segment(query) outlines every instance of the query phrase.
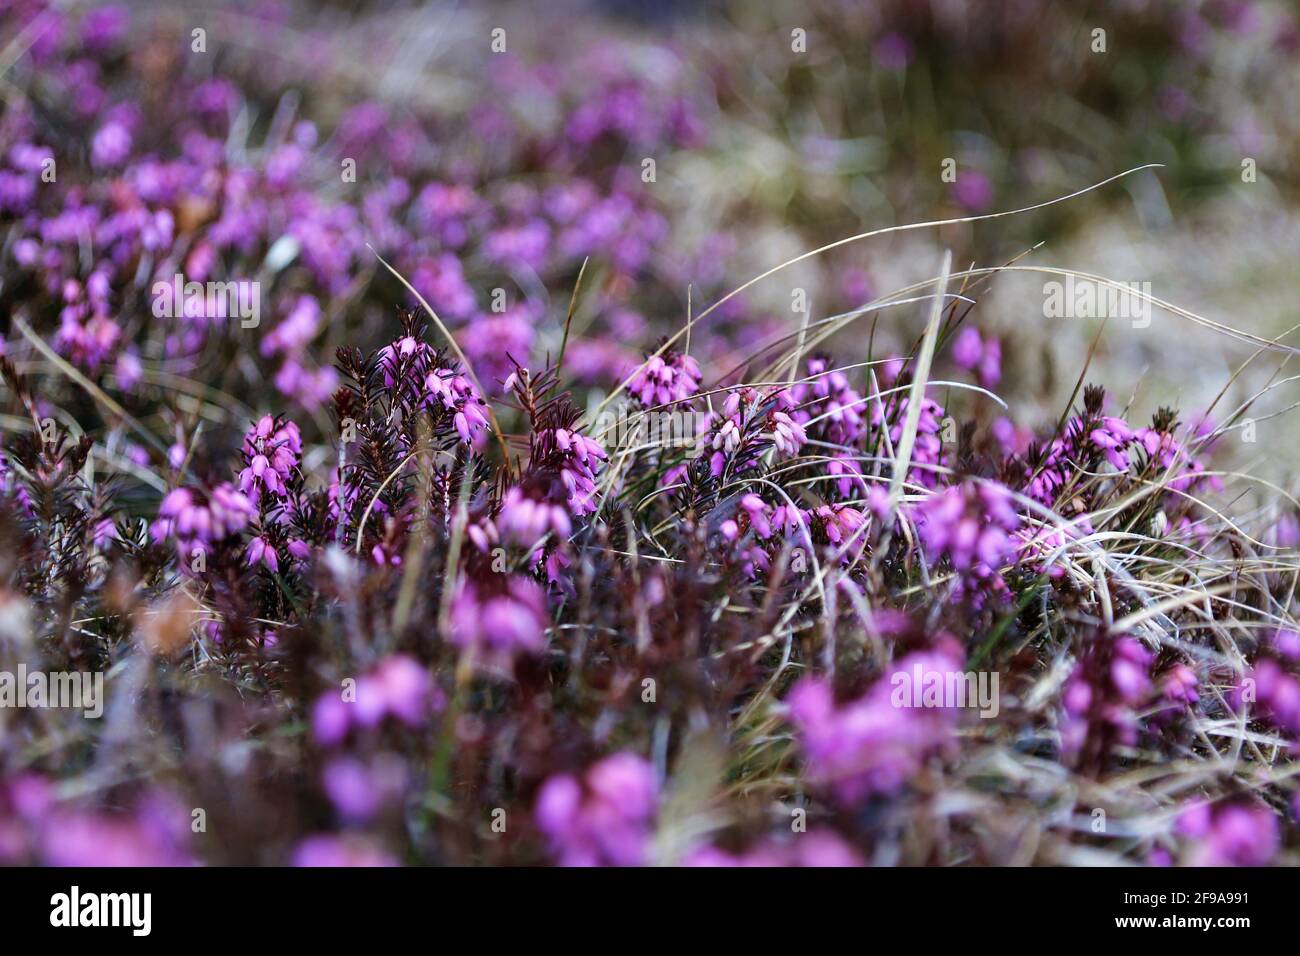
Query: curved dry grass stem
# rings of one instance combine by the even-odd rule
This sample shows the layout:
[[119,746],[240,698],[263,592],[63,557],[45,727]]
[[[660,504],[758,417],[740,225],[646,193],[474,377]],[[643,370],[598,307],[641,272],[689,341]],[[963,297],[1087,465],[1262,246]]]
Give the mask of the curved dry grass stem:
[[[442,335],[449,344],[482,398],[486,401],[488,395],[465,354],[435,311],[423,296],[392,266],[371,246],[367,244],[379,262],[387,268],[417,300],[433,320]],[[498,442],[504,460],[509,460],[509,450],[490,401],[486,406],[492,430]]]
[[[791,266],[843,246],[876,236],[971,222],[991,220],[1028,213],[1072,200],[1128,176],[1145,170],[1164,167],[1159,163],[1151,163],[1135,167],[1075,192],[1040,203],[1008,211],[880,228],[835,241],[794,257],[749,280],[688,321],[685,327],[667,339],[651,356],[661,355],[697,323],[701,322],[721,306],[754,285]],[[598,417],[611,401],[626,388],[635,373],[635,369],[597,407],[593,417]]]

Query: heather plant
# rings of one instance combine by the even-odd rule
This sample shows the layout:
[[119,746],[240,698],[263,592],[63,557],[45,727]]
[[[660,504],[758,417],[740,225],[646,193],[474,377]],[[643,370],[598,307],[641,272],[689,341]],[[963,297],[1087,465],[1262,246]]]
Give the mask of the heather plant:
[[[695,93],[646,83],[610,53],[556,72],[506,59],[496,82],[551,105],[527,122],[486,100],[468,119],[362,103],[342,112],[282,94],[277,73],[243,82],[183,62],[185,43],[164,25],[127,45],[123,10],[60,11],[24,1],[0,7],[20,90],[0,114],[0,669],[104,674],[109,703],[101,720],[67,708],[10,706],[0,682],[0,863],[392,865],[408,864],[711,865],[1294,863],[1300,683],[1297,500],[1238,467],[1226,437],[1289,380],[1279,374],[1237,408],[1160,409],[1145,421],[1084,354],[1064,407],[1010,408],[998,393],[1011,340],[989,330],[980,299],[1017,264],[923,265],[919,282],[878,292],[845,267],[850,310],[771,328],[745,295],[844,245],[957,220],[878,229],[770,263],[755,280],[721,267],[680,305],[670,293],[690,271],[658,250],[692,247],[666,193],[628,170],[627,150],[711,148]],[[1163,320],[1209,327],[1253,351],[1241,368],[1291,360],[1293,346],[1154,300]],[[641,418],[668,411],[700,424],[685,437],[606,426],[620,401]],[[1089,204],[1144,167],[1042,203],[1053,211]],[[911,45],[901,34],[877,49],[904,69]]]

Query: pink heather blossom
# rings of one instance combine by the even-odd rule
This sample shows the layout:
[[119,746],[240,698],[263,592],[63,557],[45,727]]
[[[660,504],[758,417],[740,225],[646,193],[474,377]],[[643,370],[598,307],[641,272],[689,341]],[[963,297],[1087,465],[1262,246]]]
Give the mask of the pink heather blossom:
[[[1257,661],[1231,695],[1234,705],[1264,720],[1288,734],[1293,738],[1300,738],[1300,679],[1275,658],[1265,657]],[[1247,688],[1253,691],[1253,702],[1247,692]]]
[[1268,645],[1283,658],[1292,663],[1300,663],[1300,631],[1289,628],[1278,628],[1273,631],[1268,639]]
[[107,123],[94,134],[91,145],[93,165],[100,168],[113,168],[122,165],[130,155],[132,148],[132,135],[126,124],[120,121],[114,120]]
[[566,539],[572,532],[572,522],[567,510],[559,504],[526,496],[520,487],[514,486],[506,490],[502,498],[501,509],[495,523],[502,536],[516,544],[527,546],[536,545],[547,533],[553,533],[558,539]]
[[298,298],[286,318],[262,339],[260,350],[265,357],[282,354],[299,355],[316,336],[320,328],[321,310],[318,302],[313,296],[303,295]]
[[395,858],[372,843],[369,839],[357,836],[341,836],[321,834],[309,837],[302,841],[294,851],[292,864],[296,867],[395,867],[401,865]]
[[993,423],[990,430],[996,440],[1006,456],[1022,456],[1026,453],[1033,438],[1032,430],[1018,426],[1005,416],[999,416]]
[[977,371],[980,384],[987,388],[997,387],[1001,379],[1001,344],[996,338],[983,338],[974,326],[965,326],[958,334],[953,343],[951,353],[954,363],[964,369]]
[[1098,426],[1092,430],[1089,437],[1094,446],[1100,449],[1109,462],[1119,471],[1128,471],[1130,462],[1125,449],[1137,436],[1124,420],[1111,416],[1103,418]]
[[193,549],[209,547],[242,530],[256,514],[254,506],[244,494],[227,483],[222,483],[206,494],[195,489],[180,487],[169,492],[160,505],[159,516],[150,527],[150,535],[155,544],[171,538],[175,541],[183,566],[187,566]]
[[1151,688],[1150,668],[1155,656],[1134,638],[1123,637],[1116,640],[1110,670],[1111,683],[1121,700],[1131,706],[1138,704],[1147,696]]
[[[908,480],[932,488],[938,484],[938,476],[932,466],[943,465],[945,457],[942,437],[944,408],[932,399],[923,397],[912,454],[912,467],[909,471]],[[897,448],[901,440],[911,402],[910,396],[895,393],[890,395],[872,395],[868,404],[870,411],[870,425],[879,430],[887,425],[891,447]]]
[[339,815],[345,822],[364,823],[373,818],[385,807],[397,802],[407,784],[408,775],[405,763],[398,756],[384,753],[367,762],[348,756],[336,757],[325,766],[322,777],[323,787]]
[[284,495],[287,483],[298,464],[302,448],[301,436],[297,425],[291,421],[277,422],[270,414],[261,418],[244,437],[243,454],[246,464],[239,476],[240,490],[257,502],[266,493],[277,499]]
[[552,453],[558,458],[559,476],[566,491],[568,508],[576,518],[597,511],[596,492],[596,473],[608,456],[599,442],[579,432],[561,428],[542,431],[538,436],[534,457],[540,459]]
[[457,333],[466,356],[482,382],[497,382],[509,375],[513,367],[513,361],[527,362],[532,351],[538,323],[542,316],[542,310],[527,303],[521,303],[500,314],[494,313],[476,314],[471,317],[466,326]]
[[273,572],[278,571],[279,565],[276,550],[265,538],[260,536],[252,539],[249,543],[246,554],[247,566],[252,567],[262,564],[269,570]]
[[915,55],[912,41],[900,32],[892,31],[879,36],[872,49],[872,57],[881,68],[889,71],[898,72],[905,70]]
[[1164,705],[1156,715],[1159,720],[1167,720],[1200,702],[1199,679],[1195,670],[1187,664],[1177,663],[1158,677],[1157,684],[1160,698]]
[[179,808],[169,796],[154,792],[145,796],[131,814],[82,811],[67,807],[53,807],[45,811],[40,818],[37,839],[42,865],[61,867],[174,867],[195,865],[188,849],[190,832],[188,811]]
[[964,670],[962,659],[954,650],[915,652],[895,661],[861,698],[837,704],[829,684],[816,678],[803,678],[792,691],[787,701],[797,740],[805,759],[808,780],[828,787],[842,804],[856,804],[870,794],[891,794],[902,788],[929,756],[943,749],[951,737],[957,713],[949,708],[918,708],[894,706],[892,674],[911,674],[918,665],[923,675],[933,672],[947,673]]
[[544,648],[550,618],[543,590],[534,580],[518,575],[500,573],[478,580],[463,578],[453,597],[451,613],[452,640],[461,647],[473,647],[483,653],[485,663],[506,664],[518,653],[538,653]]
[[443,706],[443,698],[440,691],[433,685],[426,669],[412,657],[400,653],[385,659],[373,670],[356,680],[354,698],[347,695],[343,688],[327,691],[318,698],[312,710],[312,725],[315,738],[323,746],[336,746],[344,740],[353,727],[375,728],[386,718],[391,717],[413,728],[425,725],[430,714]]
[[822,356],[808,361],[808,376],[806,380],[796,383],[791,390],[792,409],[789,416],[806,430],[813,429],[818,436],[833,444],[848,446],[855,446],[865,433],[866,402],[850,386],[847,378],[842,371],[830,369],[830,362]]
[[773,446],[780,455],[796,456],[808,438],[804,429],[789,413],[794,406],[794,397],[789,388],[768,392],[749,387],[730,390],[723,405],[722,415],[714,420],[701,439],[710,456],[711,471],[716,478],[729,468],[734,472],[741,472],[755,467],[764,445]]
[[1170,488],[1176,491],[1188,491],[1197,485],[1203,483],[1216,490],[1223,490],[1223,482],[1216,476],[1205,477],[1199,474],[1205,470],[1202,462],[1191,457],[1187,449],[1172,433],[1148,428],[1141,428],[1134,431],[1134,437],[1145,450],[1149,459],[1171,475],[1167,483]]
[[982,212],[988,208],[993,198],[993,184],[986,174],[977,169],[967,167],[959,170],[952,188],[953,199],[967,211],[973,213]]
[[550,777],[539,791],[535,813],[538,827],[548,839],[557,862],[563,866],[637,866],[645,863],[658,796],[658,787],[653,769],[648,762],[630,753],[618,753],[597,762],[580,778],[566,774]]
[[946,557],[960,574],[989,578],[1011,560],[1018,546],[1013,534],[1019,527],[1020,521],[1008,492],[1002,486],[985,482],[969,482],[947,488],[929,496],[914,507],[914,517],[927,557],[934,561]]
[[431,370],[425,379],[431,403],[439,404],[453,413],[453,420],[456,433],[465,444],[471,444],[475,438],[488,424],[488,418],[485,412],[486,404],[470,380],[448,368],[442,367]]
[[[1150,671],[1156,656],[1137,639],[1123,635],[1108,637],[1103,634],[1095,637],[1088,650],[1076,664],[1062,691],[1061,741],[1063,753],[1071,762],[1086,754],[1094,756],[1105,751],[1111,743],[1133,747],[1137,742],[1141,728],[1137,711],[1151,702],[1157,687]],[[1186,694],[1185,675],[1180,673],[1173,678],[1180,686],[1171,687],[1174,692]],[[1161,719],[1170,716],[1162,710]]]
[[1263,866],[1271,862],[1279,849],[1280,833],[1276,814],[1267,806],[1261,804],[1232,802],[1213,806],[1200,802],[1189,807],[1179,816],[1175,830],[1189,841],[1187,864],[1194,866]]
[[428,344],[408,335],[401,338],[380,349],[379,356],[379,365],[382,371],[385,386],[391,388],[395,385],[404,361],[410,363],[408,367],[418,370],[421,366],[432,362],[434,351]]
[[684,401],[698,393],[702,375],[697,361],[690,356],[669,349],[662,355],[652,355],[636,368],[628,383],[628,391],[646,407],[662,406]]
[[827,505],[817,507],[811,510],[810,517],[813,524],[832,545],[847,545],[849,550],[845,555],[846,560],[851,558],[853,550],[860,546],[864,540],[860,530],[866,523],[866,517],[862,511],[847,505]]

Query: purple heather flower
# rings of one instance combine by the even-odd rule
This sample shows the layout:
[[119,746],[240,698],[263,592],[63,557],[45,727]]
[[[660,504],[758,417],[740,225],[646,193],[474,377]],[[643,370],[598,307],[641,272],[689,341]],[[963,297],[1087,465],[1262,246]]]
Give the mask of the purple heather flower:
[[958,174],[953,186],[953,199],[969,213],[980,213],[989,207],[993,198],[993,186],[988,176],[978,169],[964,167]]
[[[1123,635],[1109,637],[1100,633],[1089,643],[1087,651],[1076,664],[1062,691],[1061,741],[1063,754],[1072,762],[1085,752],[1095,760],[1103,757],[1111,745],[1132,746],[1137,743],[1141,728],[1136,711],[1151,701],[1156,685],[1151,673],[1154,655],[1135,638]],[[1161,708],[1156,723],[1169,717],[1169,708]],[[1182,674],[1174,678],[1181,683]]]
[[702,374],[694,357],[668,349],[663,355],[652,355],[636,368],[628,383],[628,391],[645,407],[655,407],[684,401],[698,393]]
[[562,428],[544,430],[537,437],[537,448],[543,451],[553,449],[560,459],[559,476],[566,491],[568,508],[576,518],[590,514],[597,510],[596,493],[596,473],[608,457],[602,445],[594,439],[579,432]]
[[[899,707],[894,704],[895,681],[887,675],[878,680],[860,699],[837,704],[830,684],[815,678],[803,678],[791,692],[787,703],[799,746],[805,757],[807,778],[830,788],[840,802],[853,805],[872,793],[889,794],[900,790],[931,754],[943,748],[952,734],[956,711],[950,708]],[[912,675],[918,666],[924,676],[932,672],[944,674],[965,670],[956,648],[912,653],[894,662],[888,673]]]
[[499,573],[479,581],[463,578],[453,598],[451,613],[452,640],[460,647],[474,647],[482,652],[485,663],[504,666],[518,653],[537,653],[543,649],[550,618],[543,590],[534,580],[518,575]]
[[58,808],[47,811],[40,821],[40,842],[41,862],[47,866],[90,867],[173,867],[194,865],[184,845],[189,834],[188,813],[178,808],[172,800],[156,794],[141,800],[134,813],[127,815],[97,813]]
[[400,758],[390,754],[381,754],[368,763],[353,757],[336,757],[325,766],[322,779],[323,788],[342,819],[348,822],[368,822],[382,809],[400,796],[407,783],[406,766]]
[[[1205,477],[1199,473],[1205,471],[1203,463],[1192,458],[1186,448],[1171,432],[1142,427],[1134,432],[1134,438],[1145,450],[1149,460],[1171,474],[1166,484],[1175,491],[1184,492],[1203,482],[1215,490],[1223,490],[1222,481],[1216,476]],[[1209,424],[1202,418],[1202,430]]]
[[1176,824],[1176,831],[1191,842],[1186,863],[1195,866],[1262,866],[1271,862],[1278,850],[1280,835],[1276,814],[1263,804],[1233,802],[1213,806],[1203,803],[1194,804],[1183,811]]
[[482,381],[499,381],[510,374],[514,361],[527,361],[532,350],[541,311],[525,302],[499,314],[491,313],[474,315],[458,333],[463,350]]
[[1194,669],[1186,664],[1178,663],[1160,676],[1159,685],[1162,696],[1167,700],[1182,705],[1192,705],[1199,701],[1199,680]]
[[404,336],[379,350],[378,363],[382,371],[385,387],[392,389],[396,383],[403,362],[409,362],[411,367],[418,370],[422,364],[431,362],[434,354],[431,346],[411,336]]
[[398,654],[387,658],[373,671],[358,681],[357,690],[358,713],[364,715],[377,710],[380,715],[390,715],[413,727],[421,726],[427,719],[432,704],[436,699],[432,693],[432,685],[427,671],[418,661],[406,655]]
[[966,326],[959,333],[953,342],[951,354],[954,363],[967,370],[974,369],[978,364],[983,353],[982,340],[977,329],[971,326]]
[[980,383],[987,388],[996,387],[1001,379],[1001,343],[995,338],[983,338],[975,327],[966,326],[958,334],[952,346],[952,357],[955,364],[966,370],[977,371]]
[[425,668],[413,658],[402,654],[396,654],[385,659],[372,671],[359,678],[355,686],[355,700],[346,699],[341,690],[327,691],[317,699],[312,712],[313,734],[322,746],[335,746],[345,739],[352,726],[375,727],[387,717],[392,717],[413,728],[422,726],[427,722],[430,712],[441,709],[443,702],[441,694],[433,684]]
[[548,533],[554,533],[559,539],[566,539],[572,532],[572,521],[566,509],[559,504],[526,496],[520,487],[512,486],[503,495],[500,512],[495,523],[496,527],[506,539],[525,546],[535,545]]
[[276,550],[264,537],[259,536],[252,539],[247,547],[246,560],[249,567],[254,567],[260,563],[273,572],[278,571],[279,565]]
[[551,777],[543,785],[538,795],[535,814],[538,826],[548,839],[558,863],[563,866],[637,866],[645,863],[658,796],[658,787],[653,768],[646,760],[629,753],[619,753],[607,757],[590,767],[581,779],[565,774]]
[[789,416],[804,428],[814,430],[818,436],[833,444],[854,447],[865,434],[866,429],[863,416],[866,412],[866,404],[858,393],[849,386],[848,379],[841,371],[829,369],[829,360],[819,357],[808,361],[808,379],[794,385],[791,391],[793,406]]
[[1300,737],[1300,679],[1290,672],[1278,661],[1270,656],[1257,661],[1231,696],[1235,705],[1243,709],[1252,702],[1245,689],[1252,688],[1254,696],[1253,709],[1255,715],[1282,730],[1293,737]]
[[[944,465],[944,449],[941,435],[945,409],[932,399],[923,397],[912,454],[912,466],[909,471],[908,480],[932,488],[938,484],[938,476],[931,466]],[[899,397],[896,393],[889,396],[872,396],[869,402],[871,426],[878,429],[888,424],[889,438],[893,448],[897,448],[901,440],[911,401],[910,396]],[[881,385],[892,379],[901,371],[901,366],[893,370],[886,369]]]
[[298,298],[286,318],[262,340],[261,351],[264,356],[283,354],[297,355],[303,351],[319,331],[321,316],[320,307],[315,297],[304,295]]
[[873,47],[872,53],[875,60],[883,69],[896,72],[905,70],[914,56],[914,49],[912,41],[903,34],[896,32],[889,32],[878,38]]
[[130,17],[126,7],[114,4],[87,11],[80,24],[81,42],[85,49],[93,51],[101,51],[112,47],[122,40],[129,26]]
[[1136,639],[1129,637],[1122,637],[1115,640],[1110,669],[1110,681],[1122,701],[1131,706],[1138,704],[1148,695],[1151,689],[1150,669],[1155,656]]
[[771,443],[780,455],[796,456],[807,440],[805,429],[788,413],[794,406],[794,397],[790,389],[780,389],[769,393],[747,386],[729,391],[720,417],[716,418],[701,439],[710,453],[710,468],[715,477],[720,476],[730,463],[733,470],[742,471],[756,466],[759,448],[749,447],[741,461],[736,458],[747,438],[757,438]]
[[867,271],[859,267],[849,267],[841,272],[839,282],[839,293],[846,303],[855,307],[868,303],[875,297],[875,288]]
[[464,443],[469,444],[487,427],[488,419],[484,411],[486,403],[470,381],[449,368],[439,367],[429,372],[426,378],[426,385],[430,394],[429,401],[441,403],[444,408],[453,411],[453,423],[457,434]]
[[550,228],[539,218],[517,226],[502,226],[488,233],[483,244],[483,253],[489,262],[506,267],[525,267],[539,273],[544,267],[551,237]]
[[298,867],[393,867],[401,865],[396,859],[363,837],[326,835],[322,834],[308,837],[298,845],[293,855],[293,866]]
[[60,327],[55,336],[55,345],[76,364],[93,373],[117,351],[122,330],[114,320],[101,312],[97,306],[84,302],[78,302],[67,306],[60,313]]
[[1300,631],[1289,628],[1280,628],[1273,631],[1268,641],[1273,650],[1292,663],[1300,663]]
[[337,692],[327,692],[317,699],[312,712],[312,722],[313,732],[317,742],[323,746],[336,746],[345,739],[350,728],[350,706]]
[[257,515],[254,506],[244,494],[227,483],[221,483],[206,494],[187,487],[179,487],[169,492],[160,505],[159,516],[150,527],[150,536],[156,544],[170,538],[174,539],[183,565],[190,559],[192,551],[197,548],[206,548],[242,530]]
[[468,319],[476,309],[476,298],[473,290],[464,277],[462,265],[455,255],[447,253],[435,259],[421,259],[411,270],[411,285],[442,314],[453,319]]
[[850,546],[844,560],[851,558],[854,547],[862,542],[860,531],[868,519],[862,511],[847,505],[825,505],[811,509],[810,517],[813,524],[826,538],[832,545]]
[[914,514],[922,544],[929,559],[935,561],[946,556],[958,573],[988,579],[1013,558],[1018,546],[1013,534],[1021,524],[1009,494],[1003,486],[982,482],[968,482],[932,494],[915,506]]
[[270,415],[265,415],[244,435],[243,456],[246,464],[239,476],[239,488],[254,501],[260,501],[266,492],[273,498],[283,497],[292,472],[298,465],[302,448],[301,435],[297,425],[290,421],[279,422]]
[[1102,451],[1109,462],[1119,471],[1128,471],[1130,461],[1124,449],[1138,437],[1123,419],[1109,416],[1102,419],[1100,423],[1089,435],[1092,444]]
[[122,165],[130,155],[132,148],[132,135],[126,124],[116,119],[107,123],[96,132],[92,140],[92,164],[100,169],[114,168]]

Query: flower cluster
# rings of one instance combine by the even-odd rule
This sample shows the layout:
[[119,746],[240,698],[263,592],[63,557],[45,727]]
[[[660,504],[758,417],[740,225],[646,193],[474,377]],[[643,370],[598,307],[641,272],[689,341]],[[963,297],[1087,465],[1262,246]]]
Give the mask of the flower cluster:
[[[1246,363],[1190,428],[1162,408],[1144,424],[1095,385],[1063,406],[1035,398],[1074,376],[1040,357],[1036,339],[992,336],[974,272],[951,284],[927,373],[904,311],[919,295],[878,286],[903,251],[839,242],[846,209],[892,220],[895,191],[923,222],[1030,193],[1100,203],[1102,192],[1053,181],[1091,162],[1003,162],[1016,135],[966,137],[957,184],[921,184],[884,149],[879,181],[847,205],[825,185],[859,179],[882,84],[941,61],[940,88],[996,50],[1024,50],[1025,31],[967,18],[917,21],[903,0],[887,0],[866,19],[833,2],[810,12],[809,29],[844,71],[794,70],[767,14],[747,18],[750,47],[701,22],[710,43],[683,45],[673,31],[611,34],[593,14],[484,58],[482,44],[445,43],[447,83],[392,101],[400,85],[351,74],[359,41],[377,62],[402,62],[411,39],[368,8],[319,29],[301,0],[250,6],[266,44],[312,54],[267,61],[238,43],[197,61],[172,25],[116,8],[0,0],[6,91],[0,115],[0,663],[105,677],[112,720],[85,720],[71,708],[7,709],[0,744],[0,864],[494,864],[772,866],[1095,862],[1295,863],[1300,704],[1300,523],[1285,481],[1242,471],[1226,435],[1248,407],[1265,420],[1285,379],[1254,390],[1257,363]],[[1211,76],[1207,33],[1243,30],[1233,4],[1201,3],[1170,30],[1131,30],[1131,46],[1188,47],[1168,77]],[[708,417],[690,449],[625,439],[592,423],[621,409]],[[1224,122],[1168,89],[1139,112],[1164,148]],[[767,257],[794,244],[826,253],[787,261],[822,315],[792,318]],[[956,261],[995,261],[989,230],[943,229]],[[977,723],[956,694],[977,671],[1006,690]],[[1104,789],[1115,832],[1079,828],[1071,802]],[[1098,340],[1088,373],[1105,378],[1128,343]],[[788,75],[800,89],[768,125],[751,108],[777,100]],[[213,832],[191,830],[175,806],[208,808]],[[827,74],[863,93],[845,113]],[[958,123],[933,128],[913,140],[948,143]],[[1064,231],[1073,217],[1051,216],[1033,227]],[[819,128],[774,150],[770,137]],[[1042,56],[1003,65],[1033,75]],[[955,47],[954,22],[981,44]],[[749,146],[762,164],[729,162]]]
[[658,799],[658,786],[653,769],[646,761],[630,753],[617,753],[593,764],[580,778],[565,773],[549,778],[538,793],[535,814],[537,825],[549,841],[557,863],[563,866],[590,866],[599,865],[634,866],[646,863],[649,839]]
[[601,443],[582,433],[565,428],[555,428],[538,434],[534,458],[538,460],[554,460],[567,495],[567,504],[574,516],[590,515],[598,509],[597,472],[608,457]]
[[1294,742],[1300,741],[1300,632],[1292,629],[1274,629],[1265,642],[1266,653],[1262,655],[1234,689],[1232,699],[1238,708],[1250,712],[1270,725],[1281,730]]
[[689,355],[671,349],[660,355],[652,355],[636,368],[628,380],[628,391],[648,408],[684,402],[699,392],[701,377],[701,370],[696,360]]
[[222,483],[205,492],[191,487],[179,487],[168,493],[159,506],[158,517],[150,526],[150,536],[155,543],[173,540],[182,563],[187,564],[196,551],[207,551],[244,529],[256,513],[253,503],[241,492],[228,483]]
[[965,585],[973,581],[992,581],[1015,554],[1019,545],[1014,533],[1020,528],[1020,519],[1007,488],[991,482],[965,482],[928,495],[912,511],[926,556],[932,561],[946,559]]
[[[929,397],[923,397],[912,451],[908,479],[926,487],[935,487],[940,483],[937,469],[946,465],[943,433],[945,416],[943,407]],[[889,448],[897,449],[902,438],[912,400],[910,394],[899,397],[897,393],[890,399],[877,394],[872,396],[869,403],[871,426],[875,431],[888,433]]]
[[549,620],[545,592],[533,579],[514,574],[491,573],[473,578],[463,577],[453,596],[450,614],[452,640],[460,646],[475,649],[486,663],[508,663],[516,653],[537,653],[544,648]]
[[411,657],[399,654],[386,658],[373,670],[338,690],[327,691],[318,698],[312,710],[312,726],[316,741],[325,746],[334,746],[343,742],[353,728],[375,728],[387,717],[392,717],[410,727],[420,727],[425,723],[439,699],[431,685],[428,673]]
[[765,450],[772,448],[778,455],[789,457],[797,455],[807,439],[804,429],[790,414],[796,403],[789,388],[766,391],[750,387],[729,390],[720,414],[715,416],[700,439],[714,478],[727,473],[740,473],[754,468]]
[[947,646],[932,652],[915,652],[896,660],[862,697],[839,703],[830,684],[807,678],[792,689],[788,702],[799,745],[806,758],[808,780],[831,790],[840,802],[852,805],[872,794],[892,794],[907,784],[930,756],[942,751],[954,732],[956,713],[951,707],[914,708],[898,701],[898,674],[911,681],[918,672],[923,681],[937,677],[942,685],[948,675],[963,670],[962,663]]
[[1180,835],[1196,840],[1189,852],[1187,864],[1193,866],[1261,866],[1270,863],[1277,852],[1280,839],[1277,817],[1270,809],[1257,803],[1229,802],[1212,806],[1206,803],[1198,803],[1185,810],[1177,819],[1176,830]]
[[[1067,758],[1077,761],[1099,761],[1115,746],[1133,746],[1137,743],[1140,726],[1136,711],[1151,696],[1154,685],[1151,671],[1155,656],[1141,642],[1131,636],[1119,636],[1112,639],[1096,641],[1085,658],[1076,665],[1062,692],[1061,747]],[[1185,693],[1180,682],[1174,691]]]
[[291,421],[276,421],[270,414],[261,418],[245,436],[242,451],[245,464],[239,475],[239,489],[253,501],[260,502],[265,495],[275,499],[283,498],[293,471],[298,465],[302,449],[301,434],[297,425]]
[[954,364],[964,369],[976,371],[981,385],[987,388],[995,388],[1002,378],[1001,361],[1002,356],[1001,343],[995,338],[981,336],[979,330],[972,326],[966,326],[958,334],[953,342],[951,354]]

